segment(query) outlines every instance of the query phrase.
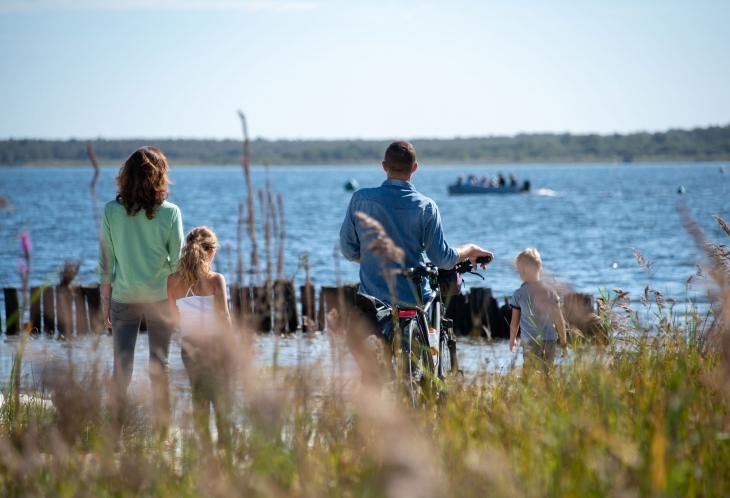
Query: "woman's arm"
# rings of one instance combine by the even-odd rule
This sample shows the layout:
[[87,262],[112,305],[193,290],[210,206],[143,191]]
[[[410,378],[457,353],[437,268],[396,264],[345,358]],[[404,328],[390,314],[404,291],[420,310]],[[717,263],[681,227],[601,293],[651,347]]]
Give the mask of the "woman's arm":
[[111,328],[110,314],[111,302],[112,284],[108,283],[102,283],[100,287],[103,313],[104,319],[104,323],[107,328]]
[[170,311],[174,326],[179,327],[180,316],[179,311],[176,304],[176,287],[178,282],[178,278],[177,273],[172,273],[174,274],[169,275],[167,281],[167,288],[168,302],[170,307]]
[[112,286],[115,257],[114,248],[111,236],[111,230],[109,217],[106,206],[102,215],[101,232],[99,242],[98,267],[97,269],[99,278],[103,313],[105,325],[109,328],[111,327],[110,315]]
[[184,240],[182,217],[178,207],[173,215],[171,230],[167,246],[168,246],[168,253],[170,262],[171,270],[175,271],[180,258]]

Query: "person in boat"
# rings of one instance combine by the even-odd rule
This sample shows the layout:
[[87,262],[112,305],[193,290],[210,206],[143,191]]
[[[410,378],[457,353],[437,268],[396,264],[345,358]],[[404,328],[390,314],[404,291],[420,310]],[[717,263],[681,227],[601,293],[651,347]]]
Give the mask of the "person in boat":
[[506,181],[504,175],[500,172],[498,175],[498,185],[499,187],[503,187],[506,186]]
[[490,185],[488,177],[487,173],[486,175],[485,173],[482,177],[480,185],[483,187],[489,187]]
[[515,175],[514,174],[510,174],[510,186],[517,186],[517,179]]
[[464,176],[465,175],[461,174],[459,175],[458,176],[456,186],[460,186],[463,184]]
[[[448,243],[445,237],[438,207],[434,201],[417,192],[410,180],[418,167],[415,148],[409,143],[404,141],[392,142],[386,151],[382,165],[387,177],[380,187],[360,189],[353,194],[340,230],[340,250],[345,259],[360,264],[360,284],[358,300],[372,297],[391,306],[401,305],[412,306],[428,295],[425,280],[420,289],[415,288],[412,282],[405,278],[391,279],[394,269],[423,266],[427,258],[439,268],[451,269],[460,261],[469,259],[476,268],[476,258],[493,254],[474,244],[466,244],[456,247]],[[390,340],[380,328],[357,318],[365,313],[358,303],[350,315],[346,335],[348,347],[362,371],[364,382],[381,387],[386,377],[377,359],[378,343]],[[376,244],[384,232],[398,251],[381,252],[382,244]],[[374,221],[380,225],[380,230],[373,229]]]
[[467,185],[474,186],[480,185],[479,184],[479,182],[477,176],[474,174],[470,174],[468,180]]

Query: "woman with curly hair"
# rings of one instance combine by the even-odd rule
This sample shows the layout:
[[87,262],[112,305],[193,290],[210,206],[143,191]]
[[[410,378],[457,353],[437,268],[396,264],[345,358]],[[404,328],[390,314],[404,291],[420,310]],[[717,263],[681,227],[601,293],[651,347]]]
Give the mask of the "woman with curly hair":
[[132,375],[135,346],[142,318],[146,321],[149,344],[149,371],[157,422],[161,438],[166,438],[170,420],[169,387],[169,355],[173,324],[167,299],[167,279],[179,262],[183,240],[182,214],[177,206],[166,201],[169,194],[168,164],[164,154],[158,149],[147,146],[136,150],[122,166],[116,179],[118,189],[116,199],[107,203],[103,212],[99,254],[99,274],[105,322],[112,327],[114,355],[113,379],[110,397],[112,420],[119,436],[124,424],[127,400],[126,394]]

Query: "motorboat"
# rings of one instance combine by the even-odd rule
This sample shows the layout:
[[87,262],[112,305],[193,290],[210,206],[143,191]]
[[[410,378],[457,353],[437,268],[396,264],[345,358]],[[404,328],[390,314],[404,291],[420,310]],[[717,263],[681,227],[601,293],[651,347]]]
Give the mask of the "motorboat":
[[530,183],[527,179],[521,186],[516,184],[512,185],[496,186],[485,186],[470,184],[457,184],[448,186],[449,194],[505,194],[526,193],[530,191]]

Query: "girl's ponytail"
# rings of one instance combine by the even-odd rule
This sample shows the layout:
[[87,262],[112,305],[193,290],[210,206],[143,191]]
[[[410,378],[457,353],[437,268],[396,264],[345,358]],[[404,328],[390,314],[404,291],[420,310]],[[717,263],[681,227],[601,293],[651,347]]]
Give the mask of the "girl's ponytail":
[[211,262],[208,256],[208,251],[218,249],[218,241],[215,232],[209,227],[201,226],[193,229],[189,232],[186,238],[186,243],[182,250],[181,257],[176,268],[181,275],[188,288],[193,288],[199,283],[201,279],[210,273],[210,266]]

